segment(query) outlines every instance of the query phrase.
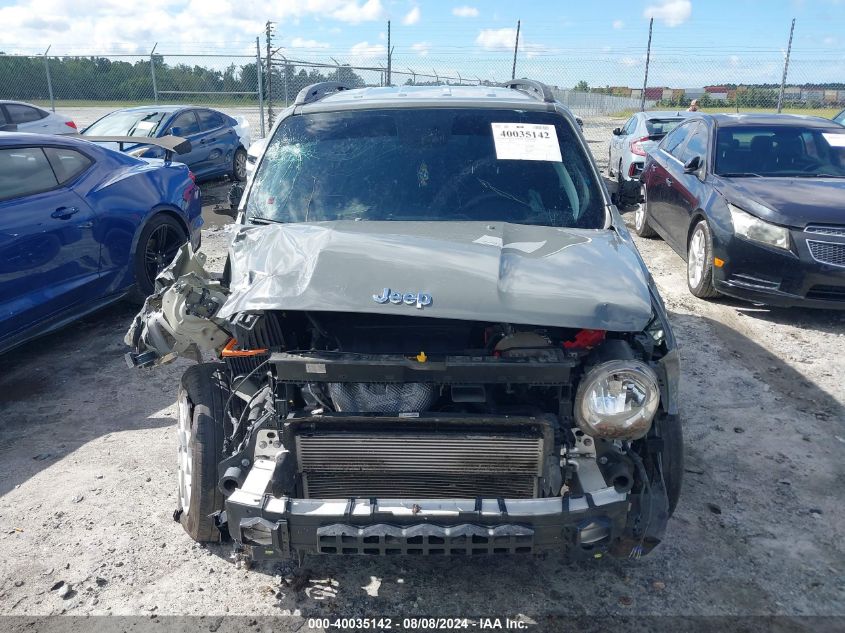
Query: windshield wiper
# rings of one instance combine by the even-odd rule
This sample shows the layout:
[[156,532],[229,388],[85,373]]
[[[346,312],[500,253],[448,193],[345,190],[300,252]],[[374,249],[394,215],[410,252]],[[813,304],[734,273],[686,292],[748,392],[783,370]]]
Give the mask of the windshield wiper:
[[845,175],[832,174],[826,173],[811,173],[809,174],[803,173],[801,174],[797,174],[791,177],[821,178],[836,178],[840,179],[845,178]]
[[281,224],[285,222],[259,216],[248,216],[248,220],[254,224],[265,225],[271,223],[276,223]]
[[716,174],[723,177],[764,177],[761,175],[756,173],[748,172],[729,172],[725,173]]

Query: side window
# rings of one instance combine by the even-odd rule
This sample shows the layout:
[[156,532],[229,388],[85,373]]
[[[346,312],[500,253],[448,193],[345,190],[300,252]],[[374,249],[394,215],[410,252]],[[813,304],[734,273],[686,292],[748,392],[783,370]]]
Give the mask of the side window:
[[224,125],[223,117],[218,113],[208,110],[199,110],[198,113],[199,125],[201,131],[207,131],[217,129]]
[[194,111],[187,111],[178,114],[171,124],[169,128],[179,127],[181,136],[187,136],[198,133],[200,130]]
[[695,156],[699,156],[703,159],[706,159],[707,147],[707,130],[705,125],[698,124],[695,131],[692,135],[681,153],[679,159],[685,163]]
[[629,135],[633,133],[637,126],[637,121],[635,117],[631,117],[626,123],[622,131],[625,136]]
[[37,148],[9,148],[0,149],[0,200],[6,200],[50,190],[58,185],[56,177],[42,149]]
[[45,147],[44,151],[57,177],[59,183],[63,184],[71,180],[88,168],[92,161],[82,154],[76,151],[67,148]]
[[10,103],[5,106],[12,123],[17,124],[21,124],[39,120],[43,118],[42,113],[35,108],[26,105]]
[[666,152],[676,157],[678,148],[683,144],[693,126],[689,124],[685,124],[678,127],[666,136],[659,147]]
[[838,114],[833,120],[843,125],[845,125],[845,110],[844,110]]
[[0,104],[0,125],[4,125],[10,123],[10,122],[7,117],[6,114],[4,107]]

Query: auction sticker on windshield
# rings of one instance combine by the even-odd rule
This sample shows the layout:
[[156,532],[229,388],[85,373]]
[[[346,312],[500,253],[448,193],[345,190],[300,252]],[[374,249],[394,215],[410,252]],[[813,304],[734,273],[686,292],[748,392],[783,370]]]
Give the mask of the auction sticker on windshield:
[[823,133],[822,135],[827,141],[831,147],[845,147],[845,134],[839,133]]
[[497,160],[527,160],[561,162],[562,160],[555,126],[542,124],[504,123],[491,123]]

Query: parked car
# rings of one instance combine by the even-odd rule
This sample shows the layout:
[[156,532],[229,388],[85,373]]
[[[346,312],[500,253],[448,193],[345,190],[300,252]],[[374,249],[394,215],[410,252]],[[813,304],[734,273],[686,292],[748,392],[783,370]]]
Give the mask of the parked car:
[[609,149],[608,168],[608,176],[615,177],[620,184],[627,179],[639,181],[647,153],[655,148],[664,137],[679,124],[694,114],[683,111],[649,111],[636,113],[620,128],[614,129]]
[[771,305],[845,309],[845,130],[828,119],[790,115],[749,114],[745,115],[699,115],[673,130],[648,157],[643,177],[646,200],[635,215],[635,231],[642,236],[661,235],[687,262],[689,291],[705,299],[723,294]]
[[333,82],[306,87],[276,125],[255,174],[246,185],[223,279],[205,272],[187,246],[157,281],[162,290],[148,299],[126,336],[130,363],[147,367],[204,350],[223,361],[192,366],[183,374],[179,398],[179,519],[191,538],[205,542],[227,533],[249,558],[276,558],[313,553],[460,555],[560,551],[592,558],[602,551],[635,558],[657,546],[677,502],[683,473],[681,427],[678,415],[678,355],[663,303],[605,187],[575,118],[540,82],[518,79],[501,87],[417,87],[349,89]]
[[247,162],[246,167],[247,175],[251,175],[255,171],[258,161],[266,148],[268,139],[267,138],[263,138],[252,143],[249,147],[247,153]]
[[191,152],[179,156],[179,160],[187,165],[199,180],[228,175],[237,180],[244,180],[246,176],[246,149],[251,143],[249,124],[245,119],[236,119],[213,109],[188,106],[146,106],[117,110],[99,119],[81,133],[85,136],[127,136],[138,137],[138,144],[127,146],[126,151],[132,156],[146,158],[162,158],[163,149],[143,140],[147,138],[161,138],[171,135],[185,138],[191,142]]
[[[132,292],[145,296],[152,292],[154,279],[160,270],[169,263],[180,246],[189,240],[195,247],[199,245],[201,222],[199,192],[187,167],[179,163],[135,158],[77,138],[0,132],[0,353],[62,326]],[[162,141],[169,147],[181,138]]]
[[845,109],[835,116],[833,120],[838,123],[845,126]]
[[0,100],[0,131],[6,126],[14,126],[15,131],[30,133],[65,135],[77,133],[77,127],[73,120],[63,115],[57,114],[31,104],[17,101]]

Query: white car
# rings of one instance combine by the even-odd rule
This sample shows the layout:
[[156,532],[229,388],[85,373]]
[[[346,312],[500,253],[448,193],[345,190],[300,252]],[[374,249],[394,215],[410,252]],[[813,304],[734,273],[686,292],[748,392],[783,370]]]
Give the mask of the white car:
[[635,113],[622,128],[614,129],[609,148],[608,174],[620,183],[626,180],[639,180],[647,152],[655,147],[664,136],[687,118],[696,114],[684,111],[648,111]]
[[77,127],[73,120],[65,116],[46,110],[34,105],[23,102],[0,100],[0,128],[7,126],[17,126],[13,128],[8,128],[19,132],[49,134],[77,134]]
[[255,171],[258,161],[266,148],[268,139],[267,137],[258,140],[248,146],[247,157],[247,162],[246,166],[247,174],[250,175]]

